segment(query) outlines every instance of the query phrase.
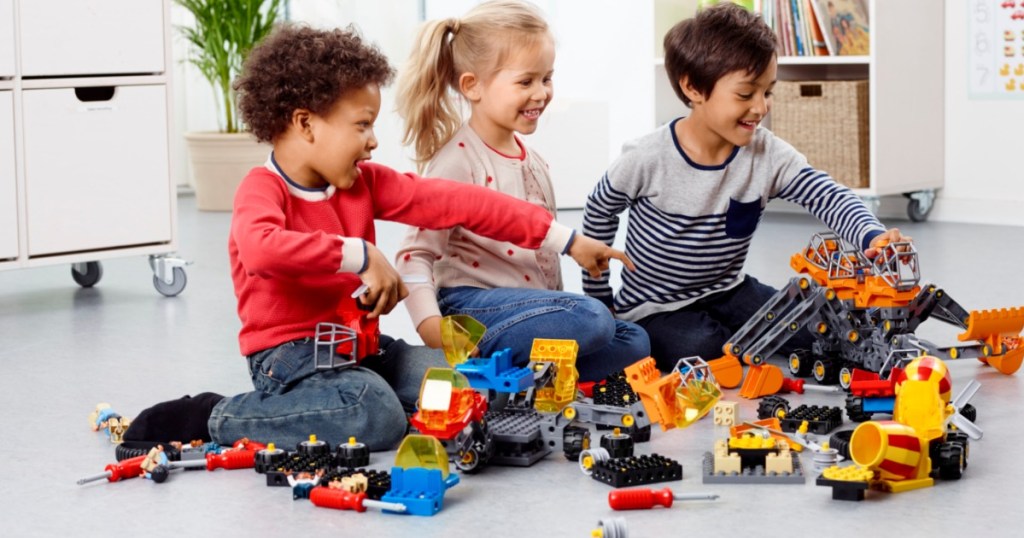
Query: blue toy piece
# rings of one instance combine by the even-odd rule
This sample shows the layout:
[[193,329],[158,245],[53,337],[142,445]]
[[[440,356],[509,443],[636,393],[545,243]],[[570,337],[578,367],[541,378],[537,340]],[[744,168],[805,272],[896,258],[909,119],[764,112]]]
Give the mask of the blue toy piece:
[[496,352],[489,358],[472,358],[463,363],[456,366],[456,370],[466,376],[473,388],[479,390],[493,390],[500,393],[518,393],[534,386],[533,372],[528,367],[517,367],[512,364],[512,355],[510,347]]
[[390,513],[400,513],[425,516],[431,516],[439,512],[442,508],[445,491],[459,483],[459,476],[451,472],[445,480],[440,469],[414,468],[405,468],[394,466],[391,472],[391,488],[380,500],[405,505],[407,511],[401,512],[384,511]]
[[895,397],[865,397],[863,400],[863,411],[866,413],[876,413],[893,414]]

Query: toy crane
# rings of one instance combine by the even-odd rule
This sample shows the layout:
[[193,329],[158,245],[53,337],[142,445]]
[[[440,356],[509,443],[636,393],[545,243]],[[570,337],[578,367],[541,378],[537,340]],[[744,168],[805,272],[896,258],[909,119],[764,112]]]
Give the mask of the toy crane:
[[[791,257],[791,266],[801,275],[794,278],[765,304],[733,337],[724,347],[724,356],[716,361],[736,364],[739,359],[751,367],[741,390],[741,396],[752,398],[777,392],[781,387],[783,377],[780,369],[766,364],[765,360],[802,328],[807,327],[815,339],[811,349],[794,352],[789,359],[789,373],[799,377],[811,375],[821,384],[840,383],[845,389],[850,385],[854,367],[879,373],[894,349],[918,348],[944,359],[977,358],[1005,375],[1016,372],[1024,358],[1024,340],[1020,335],[1024,322],[1024,307],[968,312],[942,290],[932,285],[919,285],[918,255],[912,244],[901,242],[884,245],[873,260],[832,232],[813,235],[807,248]],[[966,330],[957,338],[966,345],[939,347],[915,336],[916,327],[929,318],[935,318]]]

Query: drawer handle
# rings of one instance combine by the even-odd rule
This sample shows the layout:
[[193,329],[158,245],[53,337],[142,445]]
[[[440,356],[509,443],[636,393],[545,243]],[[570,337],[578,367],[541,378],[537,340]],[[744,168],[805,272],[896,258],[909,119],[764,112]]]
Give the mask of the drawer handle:
[[84,102],[95,102],[108,101],[112,99],[115,93],[115,86],[98,86],[96,87],[79,87],[75,88],[75,95],[78,100]]
[[800,97],[821,97],[823,94],[823,89],[821,84],[802,84],[799,86],[800,90]]

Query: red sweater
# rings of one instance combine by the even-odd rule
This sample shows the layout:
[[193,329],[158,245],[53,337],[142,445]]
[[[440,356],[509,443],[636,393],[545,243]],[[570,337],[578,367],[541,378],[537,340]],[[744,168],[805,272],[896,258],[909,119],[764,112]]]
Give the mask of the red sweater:
[[360,163],[361,176],[349,190],[308,191],[287,182],[281,176],[266,167],[252,168],[236,192],[229,242],[232,276],[242,327],[239,338],[242,355],[248,355],[293,340],[313,336],[317,322],[342,323],[336,311],[341,301],[350,295],[361,282],[356,272],[363,269],[364,240],[375,243],[374,219],[390,220],[431,229],[442,229],[461,226],[483,236],[531,249],[543,247],[565,251],[573,231],[553,221],[551,214],[537,206],[482,187],[403,174],[376,163]]

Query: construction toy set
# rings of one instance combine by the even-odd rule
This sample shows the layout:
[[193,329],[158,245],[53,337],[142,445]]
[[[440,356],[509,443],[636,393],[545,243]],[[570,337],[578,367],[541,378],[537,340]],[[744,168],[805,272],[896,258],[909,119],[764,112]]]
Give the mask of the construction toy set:
[[[118,449],[118,462],[78,482],[115,481],[141,476],[162,483],[175,469],[256,469],[270,486],[291,486],[294,499],[309,499],[316,507],[430,516],[442,510],[445,492],[461,480],[448,466],[470,475],[494,465],[528,467],[556,451],[577,464],[585,475],[616,488],[683,480],[683,465],[670,457],[639,449],[656,423],[662,431],[685,429],[712,413],[715,431],[724,431],[699,463],[705,484],[805,484],[808,473],[837,500],[863,500],[867,491],[902,492],[934,485],[935,479],[960,480],[967,466],[970,440],[982,439],[975,408],[967,402],[980,387],[973,379],[955,394],[946,360],[976,358],[1005,375],[1014,374],[1024,358],[1024,308],[968,312],[938,287],[919,284],[918,257],[912,243],[889,243],[871,260],[833,234],[818,234],[790,262],[799,274],[737,331],[719,359],[681,358],[671,372],[661,373],[649,357],[596,384],[578,384],[575,341],[537,338],[530,347],[528,360],[517,360],[519,350],[505,349],[485,358],[473,355],[487,328],[469,316],[451,316],[442,320],[442,339],[449,368],[431,368],[423,378],[416,412],[409,418],[413,432],[401,443],[390,471],[370,469],[370,451],[354,438],[333,446],[312,436],[291,450],[244,439],[227,449],[208,443]],[[377,327],[362,315],[352,315],[344,325],[320,325],[317,338],[330,349],[316,360],[318,368],[344,368],[377,348]],[[672,506],[674,500],[715,500],[718,494],[681,494],[668,489],[614,489],[607,498],[613,511]],[[797,378],[812,376],[817,385],[789,377],[766,360],[797,332],[807,329],[814,336],[812,349],[794,352],[788,359],[788,372]],[[915,336],[919,324],[932,317],[964,329],[958,346],[940,347]],[[89,417],[90,427],[117,444],[130,421],[100,403]],[[738,388],[741,398],[760,398],[756,422],[744,422],[737,402],[723,400],[723,389]],[[837,405],[793,405],[778,393],[802,394],[811,390],[835,396]],[[625,520],[607,517],[593,536],[626,536]],[[598,446],[591,447],[592,428],[601,433]],[[855,429],[842,429],[844,413]]]

